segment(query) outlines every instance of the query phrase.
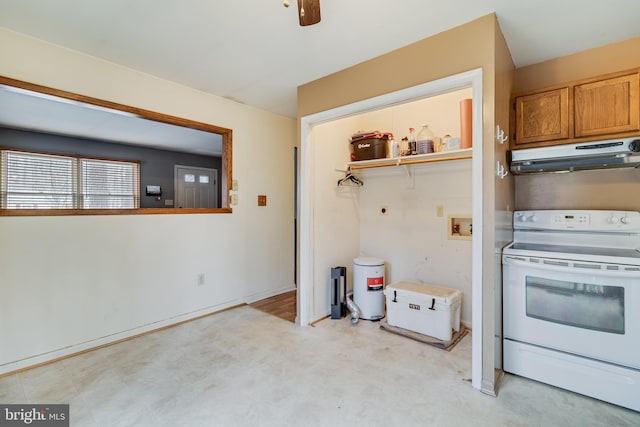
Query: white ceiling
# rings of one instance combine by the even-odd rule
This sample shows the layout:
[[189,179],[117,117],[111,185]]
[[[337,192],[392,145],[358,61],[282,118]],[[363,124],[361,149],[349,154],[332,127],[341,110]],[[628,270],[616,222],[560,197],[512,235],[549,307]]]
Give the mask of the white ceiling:
[[194,154],[222,156],[222,139],[220,135],[194,129],[148,120],[132,114],[81,103],[65,99],[12,88],[0,85],[0,125],[9,128],[25,130],[134,145],[166,150],[185,152]]
[[0,26],[194,88],[289,117],[296,117],[296,88],[300,85],[491,13],[495,12],[517,67],[639,36],[640,0],[635,0],[354,0],[321,0],[322,21],[315,26],[299,27],[295,0],[288,9],[283,6],[283,0],[118,0],[98,1],[76,0],[0,0]]

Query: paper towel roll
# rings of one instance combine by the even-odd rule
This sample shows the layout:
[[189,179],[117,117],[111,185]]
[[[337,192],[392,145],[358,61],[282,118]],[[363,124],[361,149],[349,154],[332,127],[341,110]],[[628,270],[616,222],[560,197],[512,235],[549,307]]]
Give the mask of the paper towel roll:
[[472,148],[472,99],[464,99],[460,101],[460,127],[461,143],[460,148]]

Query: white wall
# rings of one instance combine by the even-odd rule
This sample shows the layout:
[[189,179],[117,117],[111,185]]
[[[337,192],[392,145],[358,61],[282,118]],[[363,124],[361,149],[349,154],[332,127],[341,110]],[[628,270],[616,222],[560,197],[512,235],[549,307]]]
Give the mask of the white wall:
[[[363,255],[379,257],[386,261],[386,284],[398,281],[413,281],[460,289],[463,293],[462,322],[471,326],[471,245],[471,240],[460,240],[450,239],[447,232],[448,214],[465,214],[471,217],[471,160],[460,160],[451,162],[420,165],[412,169],[413,174],[410,179],[402,168],[382,169],[372,169],[361,175],[365,183],[360,195],[360,251]],[[444,207],[444,215],[440,218],[436,214],[437,205]],[[388,215],[384,216],[379,215],[379,206],[386,206]]]
[[[463,322],[471,325],[471,240],[449,240],[447,233],[447,215],[452,214],[472,214],[471,160],[426,164],[412,167],[410,177],[404,168],[377,168],[357,171],[366,184],[360,188],[337,187],[336,182],[345,174],[335,170],[346,168],[349,156],[348,136],[359,130],[392,131],[398,140],[406,135],[409,127],[419,128],[423,124],[429,124],[436,135],[459,135],[459,99],[471,98],[471,88],[459,91],[330,122],[314,127],[313,138],[314,151],[313,178],[316,197],[314,201],[314,278],[314,319],[327,315],[329,310],[329,268],[336,265],[348,266],[350,288],[352,284],[353,258],[362,255],[380,257],[387,262],[387,284],[401,280],[410,280],[450,287],[463,291]],[[388,206],[388,216],[379,216],[380,206]],[[435,208],[439,205],[444,207],[444,216],[437,217]]]
[[386,108],[353,117],[354,125],[362,130],[377,130],[383,132],[392,132],[398,141],[408,135],[410,126],[419,132],[423,124],[427,124],[431,130],[436,136],[441,137],[447,134],[454,136],[460,136],[459,100],[472,97],[472,89],[468,88]]
[[[0,75],[233,129],[233,177],[239,181],[238,202],[231,214],[40,217],[0,217],[0,374],[217,310],[293,288],[293,149],[296,138],[296,121],[197,91],[95,58],[46,43],[0,28]],[[267,194],[267,207],[257,207],[257,194]],[[197,286],[197,275],[205,274],[205,286]]]
[[314,276],[312,319],[316,320],[330,313],[330,268],[338,266],[347,266],[347,284],[352,288],[352,269],[353,259],[359,254],[359,187],[337,187],[337,181],[345,176],[344,172],[349,156],[348,138],[353,132],[352,119],[343,119],[313,127],[313,180],[315,189],[313,206],[314,236],[315,247],[313,256]]

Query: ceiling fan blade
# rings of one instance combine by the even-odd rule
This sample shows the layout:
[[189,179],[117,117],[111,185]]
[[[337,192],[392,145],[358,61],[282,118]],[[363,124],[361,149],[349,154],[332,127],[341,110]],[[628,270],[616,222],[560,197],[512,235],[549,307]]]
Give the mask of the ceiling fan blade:
[[298,8],[299,22],[301,26],[306,26],[316,24],[321,21],[320,8],[320,0],[297,0],[298,4]]

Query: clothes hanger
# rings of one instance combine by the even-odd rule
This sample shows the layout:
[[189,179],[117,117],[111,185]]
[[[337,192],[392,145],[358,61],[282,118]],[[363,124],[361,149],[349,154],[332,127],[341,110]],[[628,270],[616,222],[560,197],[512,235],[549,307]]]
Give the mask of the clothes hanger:
[[364,185],[364,182],[359,178],[351,173],[351,171],[347,171],[345,177],[339,180],[338,181],[338,186],[355,186],[360,187]]

